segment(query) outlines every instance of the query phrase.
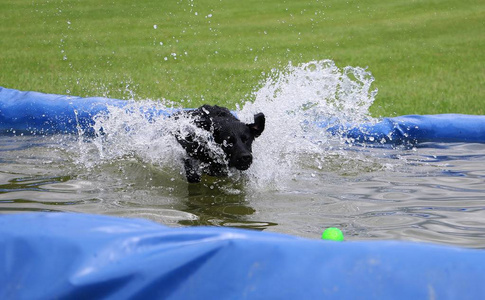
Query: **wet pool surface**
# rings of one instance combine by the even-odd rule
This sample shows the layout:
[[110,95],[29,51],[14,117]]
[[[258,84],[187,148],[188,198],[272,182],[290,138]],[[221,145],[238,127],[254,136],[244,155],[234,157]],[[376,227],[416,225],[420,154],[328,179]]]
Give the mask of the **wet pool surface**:
[[[347,240],[400,240],[429,242],[475,248],[485,248],[485,144],[424,144],[414,148],[372,148],[357,146],[326,145],[326,150],[318,155],[319,163],[314,163],[314,154],[300,155],[300,159],[291,161],[291,172],[280,173],[256,162],[253,171],[234,174],[228,178],[204,177],[200,184],[187,184],[182,174],[181,164],[175,161],[171,164],[157,164],[135,154],[129,154],[90,165],[85,161],[96,156],[84,156],[91,142],[69,136],[0,136],[0,213],[14,213],[44,211],[89,213],[148,219],[170,226],[196,226],[200,225],[227,226],[277,232],[318,239],[324,228],[332,226],[341,228]],[[268,180],[261,179],[270,172],[276,173]]]

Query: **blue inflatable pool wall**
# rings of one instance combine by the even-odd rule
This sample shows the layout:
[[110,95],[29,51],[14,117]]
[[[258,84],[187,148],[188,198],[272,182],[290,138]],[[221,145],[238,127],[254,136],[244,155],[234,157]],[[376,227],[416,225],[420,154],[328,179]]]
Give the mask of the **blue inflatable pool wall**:
[[170,228],[145,220],[65,213],[34,213],[36,214],[5,215],[0,218],[0,298],[5,299],[243,299],[479,299],[485,295],[485,253],[481,251],[414,243],[392,242],[337,242],[305,239],[284,235],[217,227]]
[[[145,220],[67,213],[31,213],[0,216],[0,299],[290,299],[425,299],[481,299],[485,294],[485,251],[426,244],[398,242],[334,242],[304,239],[285,235],[217,227],[170,228]],[[0,134],[39,134],[88,132],[96,114],[108,112],[107,105],[124,106],[124,101],[101,98],[84,98],[28,92],[0,88]],[[474,142],[485,143],[485,116],[457,115],[387,117],[377,124],[334,126],[320,124],[332,132],[344,132],[347,137],[364,143]],[[159,111],[149,110],[148,116],[169,115],[170,111]]]
[[[126,101],[97,97],[87,98],[19,91],[0,87],[0,134],[16,133],[21,134],[78,133],[80,129],[84,133],[90,133],[94,115],[108,111],[108,106],[124,107],[127,103]],[[320,126],[327,128],[329,132],[341,134],[357,142],[373,144],[394,144],[430,142],[468,142],[485,143],[485,116],[479,116],[452,114],[444,114],[442,115],[414,115],[389,118],[383,118],[379,123],[359,124],[352,124],[333,126],[327,122],[320,122]],[[147,118],[170,115],[171,111],[159,110],[155,106],[146,108]]]

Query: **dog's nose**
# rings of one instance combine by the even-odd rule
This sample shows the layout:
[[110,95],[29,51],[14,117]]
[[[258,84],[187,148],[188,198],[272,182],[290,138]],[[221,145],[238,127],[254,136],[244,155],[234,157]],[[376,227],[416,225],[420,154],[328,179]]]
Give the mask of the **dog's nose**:
[[246,163],[250,163],[252,160],[252,155],[248,154],[244,154],[246,155],[241,156],[241,158],[240,158],[242,162]]
[[252,163],[252,157],[251,153],[246,153],[248,154],[242,154],[237,157],[232,165],[234,167],[235,167],[240,170],[247,170],[250,166]]

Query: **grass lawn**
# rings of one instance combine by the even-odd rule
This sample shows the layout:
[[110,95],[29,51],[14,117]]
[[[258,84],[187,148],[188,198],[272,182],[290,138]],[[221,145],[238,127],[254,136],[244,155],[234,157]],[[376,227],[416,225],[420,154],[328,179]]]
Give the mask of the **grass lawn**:
[[205,103],[215,103],[231,107],[251,99],[251,93],[270,70],[284,68],[290,61],[295,64],[316,60],[333,59],[339,67],[352,66],[368,67],[376,79],[374,86],[380,90],[371,111],[376,116],[447,113],[485,114],[485,2],[480,0],[372,0],[362,1],[320,0],[298,1],[270,0],[266,1],[206,0],[121,0],[117,1],[71,0],[32,1],[22,0],[5,0],[0,3],[0,86],[17,89],[84,96],[104,96],[116,98],[155,99],[165,98],[192,107]]

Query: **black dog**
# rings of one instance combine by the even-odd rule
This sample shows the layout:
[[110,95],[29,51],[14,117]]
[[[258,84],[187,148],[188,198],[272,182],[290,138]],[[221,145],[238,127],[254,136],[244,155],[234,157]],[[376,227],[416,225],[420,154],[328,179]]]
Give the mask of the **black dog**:
[[175,134],[177,140],[187,152],[188,156],[184,162],[187,180],[191,183],[200,182],[203,173],[213,176],[227,176],[229,168],[233,167],[239,170],[247,170],[252,163],[252,143],[255,138],[260,136],[264,129],[265,125],[265,117],[263,113],[254,114],[254,123],[250,124],[246,124],[238,120],[227,108],[216,106],[205,105],[197,109],[185,111],[175,115],[175,118],[180,118],[180,114],[185,114],[193,120],[195,126],[205,131],[205,137],[198,135],[194,130],[185,133],[179,132]]

